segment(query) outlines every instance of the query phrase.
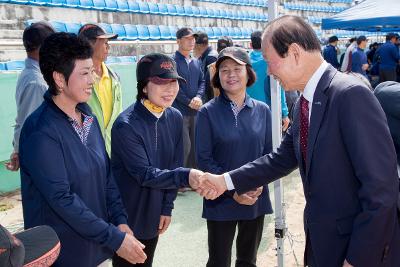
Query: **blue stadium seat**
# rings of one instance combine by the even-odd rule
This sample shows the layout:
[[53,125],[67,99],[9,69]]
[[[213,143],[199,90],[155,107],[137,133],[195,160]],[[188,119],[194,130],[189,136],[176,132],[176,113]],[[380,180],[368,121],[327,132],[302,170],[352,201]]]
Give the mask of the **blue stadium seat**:
[[255,21],[256,20],[256,16],[255,12],[250,11],[249,13],[250,17],[250,20]]
[[94,6],[93,1],[91,0],[82,0],[78,1],[80,2],[79,8],[88,9],[92,9]]
[[79,23],[65,22],[65,27],[67,32],[78,34],[78,32],[81,26],[81,24]]
[[28,0],[28,3],[31,5],[46,6],[51,5],[51,0]]
[[151,13],[150,12],[149,4],[147,2],[143,2],[139,1],[137,2],[139,5],[139,12],[145,14]]
[[203,17],[209,17],[208,13],[206,8],[202,7],[199,7],[200,16]]
[[238,27],[234,27],[235,36],[237,36],[236,38],[242,39],[243,38],[244,38],[243,34],[241,30],[242,29]]
[[14,60],[16,61],[11,61],[5,62],[7,70],[12,71],[22,70],[25,66],[25,62],[22,60]]
[[168,9],[166,4],[162,3],[157,3],[159,11],[159,14],[166,15],[168,15]]
[[145,25],[136,25],[137,30],[138,32],[138,36],[139,40],[148,40],[150,38],[150,34],[147,26]]
[[184,7],[179,5],[175,5],[178,17],[179,16],[184,16],[186,15]]
[[98,23],[99,26],[103,28],[106,33],[112,33],[113,31],[113,30],[110,24],[106,23]]
[[199,8],[195,6],[192,6],[192,10],[194,18],[195,17],[200,17],[201,16]]
[[222,31],[222,35],[227,35],[231,37],[232,38],[238,38],[236,35],[236,34],[233,28],[231,27],[227,27],[226,29],[227,33],[224,33],[224,31]]
[[215,18],[215,12],[213,8],[206,8],[207,13],[208,17],[213,18]]
[[117,11],[118,9],[118,5],[117,0],[105,0],[105,8],[103,8],[107,11]]
[[232,16],[231,19],[237,20],[239,18],[239,14],[237,10],[233,10],[232,12]]
[[242,18],[243,20],[247,20],[250,19],[249,11],[245,10],[243,11],[242,12]]
[[199,32],[203,32],[206,33],[205,27],[197,27],[197,31]]
[[249,38],[250,38],[252,32],[251,29],[247,28],[243,28],[245,29],[242,29],[242,31],[244,34],[244,38],[248,39]]
[[120,56],[119,58],[121,63],[135,63],[136,61],[136,56]]
[[174,26],[168,26],[170,30],[171,36],[172,39],[176,39],[176,33],[178,29],[178,27]]
[[193,13],[192,6],[184,6],[183,8],[185,12],[185,16],[193,16]]
[[0,71],[4,71],[7,70],[6,65],[6,63],[4,62],[0,62]]
[[216,38],[220,38],[222,35],[222,33],[221,28],[217,27],[212,27],[212,29]]
[[52,0],[51,3],[52,6],[66,6],[66,0]]
[[68,31],[66,29],[66,27],[64,22],[54,21],[50,21],[50,23],[57,32],[64,32]]
[[221,33],[220,35],[223,36],[231,36],[229,30],[230,27],[217,27],[220,29]]
[[169,27],[165,25],[160,25],[158,26],[160,33],[161,37],[160,38],[164,40],[168,40],[173,39],[171,35],[171,32]]
[[112,31],[114,34],[118,34],[118,40],[125,40],[126,38],[126,34],[124,26],[120,24],[112,24],[111,25],[110,24]]
[[152,14],[159,14],[159,9],[157,4],[152,2],[147,2],[149,10],[149,13]]
[[177,10],[176,5],[168,4],[166,5],[168,10],[168,15],[174,16],[178,15],[177,12]]
[[217,18],[221,18],[221,10],[217,9],[215,9],[214,12],[214,17]]
[[138,38],[138,31],[135,25],[129,24],[124,24],[125,31],[126,35],[126,40],[137,40]]
[[261,18],[262,16],[262,21],[268,21],[268,15],[266,14],[262,14]]
[[205,32],[206,32],[210,40],[211,39],[216,39],[216,37],[212,28],[213,27],[203,27],[205,28]]
[[127,0],[117,0],[118,11],[123,12],[127,12],[129,11],[129,7],[128,2]]
[[133,1],[127,1],[129,9],[129,12],[136,13],[140,13],[140,7],[139,2]]
[[223,10],[220,10],[220,18],[228,18],[227,15],[227,11],[225,9],[221,9]]
[[78,0],[65,0],[66,2],[65,6],[67,7],[71,7],[75,8],[80,6],[80,1]]
[[109,64],[113,64],[120,63],[121,61],[118,57],[112,56],[108,56],[106,62],[107,66]]
[[151,40],[160,40],[161,38],[161,34],[158,26],[154,25],[147,25],[147,27],[149,31],[149,35]]
[[232,10],[228,9],[227,11],[226,9],[226,17],[230,19],[233,19],[233,14]]
[[98,10],[104,10],[106,6],[105,1],[103,0],[92,0],[93,2],[93,9]]

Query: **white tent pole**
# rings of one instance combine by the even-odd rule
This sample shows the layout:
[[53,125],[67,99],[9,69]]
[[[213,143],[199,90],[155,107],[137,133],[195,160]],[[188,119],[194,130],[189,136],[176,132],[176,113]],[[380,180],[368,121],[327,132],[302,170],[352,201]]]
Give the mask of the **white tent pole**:
[[[281,179],[274,182],[275,216],[275,236],[277,240],[277,261],[278,267],[284,267],[284,237],[286,230],[285,216],[283,198],[283,187]],[[282,138],[281,131],[282,131],[281,120],[282,120],[281,113],[281,90],[276,80],[272,76],[270,80],[271,92],[271,100],[272,122],[272,132],[273,150],[275,151],[281,142]],[[276,0],[268,0],[268,20],[270,21],[276,18],[278,14],[277,7],[277,3],[278,4]]]

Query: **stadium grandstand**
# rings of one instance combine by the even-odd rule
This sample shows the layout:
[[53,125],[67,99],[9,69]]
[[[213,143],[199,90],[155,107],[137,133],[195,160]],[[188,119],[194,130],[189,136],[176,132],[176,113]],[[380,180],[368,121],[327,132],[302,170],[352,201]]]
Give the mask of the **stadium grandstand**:
[[[124,88],[132,88],[136,81],[134,75],[135,63],[140,56],[150,52],[162,52],[171,55],[176,49],[175,33],[179,27],[191,27],[196,31],[203,31],[208,34],[212,45],[216,44],[217,39],[222,36],[231,36],[235,43],[248,48],[250,36],[253,31],[263,29],[268,20],[268,0],[162,0],[154,1],[118,0],[0,0],[0,84],[2,96],[0,102],[0,126],[2,130],[0,134],[0,162],[8,161],[12,148],[13,125],[16,116],[15,97],[15,86],[19,72],[24,66],[24,59],[26,55],[22,43],[22,34],[25,27],[35,21],[44,20],[50,22],[56,30],[76,33],[83,23],[99,23],[107,32],[118,33],[118,40],[110,42],[111,46],[110,54],[107,63],[114,64],[113,68],[120,76]],[[296,14],[302,16],[311,24],[318,36],[322,40],[332,34],[337,34],[340,39],[359,34],[354,32],[338,31],[321,32],[321,19],[345,10],[353,5],[354,0],[285,0],[279,2],[278,10],[279,15],[288,14]],[[13,190],[19,187],[19,174],[6,171],[2,163],[0,169],[0,177],[6,177],[0,184],[0,192],[5,192]],[[125,89],[123,99],[134,99],[135,91]],[[130,101],[124,101],[124,108],[128,105]]]

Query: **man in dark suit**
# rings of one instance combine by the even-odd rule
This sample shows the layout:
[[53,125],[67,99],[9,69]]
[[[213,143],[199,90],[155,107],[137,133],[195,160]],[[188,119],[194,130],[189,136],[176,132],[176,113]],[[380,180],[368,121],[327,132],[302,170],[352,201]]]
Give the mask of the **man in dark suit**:
[[310,26],[297,16],[282,16],[268,24],[264,32],[262,50],[269,67],[269,74],[274,76],[287,91],[299,90],[302,94],[294,109],[294,121],[276,152],[271,153],[228,173],[221,175],[206,174],[198,192],[209,198],[214,198],[226,190],[234,190],[240,194],[283,177],[299,166],[306,202],[304,213],[304,227],[306,234],[305,264],[309,266],[328,267],[357,266],[356,267],[400,266],[400,232],[396,206],[398,191],[398,182],[395,151],[384,113],[377,100],[369,89],[355,78],[339,72],[323,60],[318,39]]

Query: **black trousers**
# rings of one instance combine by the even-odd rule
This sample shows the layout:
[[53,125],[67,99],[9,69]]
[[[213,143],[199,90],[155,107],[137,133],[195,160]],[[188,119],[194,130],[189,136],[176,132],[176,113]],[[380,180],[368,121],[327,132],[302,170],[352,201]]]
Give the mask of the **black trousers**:
[[238,228],[238,233],[236,241],[236,260],[235,267],[256,267],[257,253],[259,246],[261,240],[264,222],[264,215],[252,220],[228,221],[215,221],[207,220],[209,253],[209,257],[206,267],[231,267],[231,254],[232,246],[236,230],[236,225]]
[[114,254],[112,261],[112,263],[113,267],[129,267],[134,266],[147,267],[151,267],[153,262],[154,254],[157,245],[158,239],[158,235],[156,238],[145,240],[138,239],[141,243],[145,245],[145,247],[144,251],[147,256],[147,257],[146,261],[142,264],[132,264],[124,259],[120,257],[116,254]]
[[379,70],[379,75],[380,79],[379,82],[392,81],[397,81],[397,76],[396,69],[392,69],[394,70]]

